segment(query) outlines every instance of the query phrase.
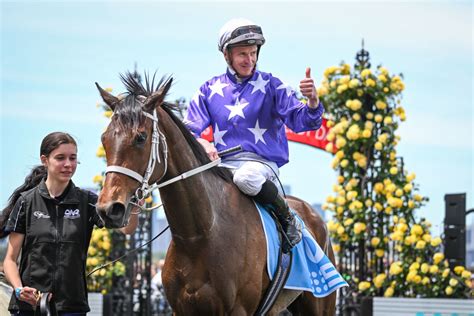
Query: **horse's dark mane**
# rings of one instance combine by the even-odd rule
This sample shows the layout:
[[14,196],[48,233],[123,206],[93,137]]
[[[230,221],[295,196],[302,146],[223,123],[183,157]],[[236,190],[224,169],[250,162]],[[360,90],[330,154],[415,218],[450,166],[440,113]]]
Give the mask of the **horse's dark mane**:
[[129,95],[150,97],[150,96],[168,83],[173,78],[170,76],[166,77],[162,77],[155,87],[155,83],[156,71],[150,81],[149,74],[145,72],[145,81],[146,87],[141,83],[140,76],[136,73],[125,72],[126,75],[120,74],[121,79],[127,90]]
[[[162,107],[165,111],[171,118],[183,135],[198,161],[203,165],[210,162],[210,160],[207,154],[201,144],[199,143],[186,126],[175,114],[178,110],[177,104],[168,103],[166,102],[162,104]],[[232,182],[232,174],[228,169],[224,168],[217,167],[209,170],[219,176],[228,182]]]
[[127,92],[121,96],[125,96],[123,100],[116,105],[113,118],[117,123],[121,129],[129,128],[131,127],[133,131],[137,130],[139,126],[143,124],[144,117],[142,114],[142,100],[138,100],[143,97],[145,98],[150,96],[161,88],[172,79],[169,77],[162,77],[155,87],[155,73],[150,82],[148,73],[145,73],[145,81],[146,87],[141,84],[139,74],[127,72],[124,74],[120,74],[120,77],[127,90]]
[[[128,72],[124,75],[120,75],[122,81],[126,87],[127,91],[125,99],[116,106],[114,112],[114,116],[119,124],[124,128],[126,126],[131,126],[133,130],[137,130],[140,125],[143,124],[144,116],[142,113],[142,101],[139,97],[148,97],[161,88],[168,84],[172,77],[162,77],[156,86],[154,86],[155,76],[156,72],[150,82],[148,74],[145,72],[145,78],[146,88],[140,81],[137,75]],[[162,109],[168,114],[180,131],[189,145],[197,160],[203,165],[210,162],[205,150],[175,113],[179,111],[177,104],[166,102],[161,103]],[[232,182],[232,175],[228,169],[218,167],[210,169],[210,171],[228,182]],[[163,91],[165,95],[168,91]]]

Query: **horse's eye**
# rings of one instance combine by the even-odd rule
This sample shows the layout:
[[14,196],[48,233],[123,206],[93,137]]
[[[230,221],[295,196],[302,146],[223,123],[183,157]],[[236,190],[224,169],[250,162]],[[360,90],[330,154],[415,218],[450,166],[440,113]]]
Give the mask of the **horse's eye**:
[[147,138],[147,134],[144,132],[142,132],[138,134],[137,135],[135,139],[135,143],[138,145],[143,145],[145,142]]

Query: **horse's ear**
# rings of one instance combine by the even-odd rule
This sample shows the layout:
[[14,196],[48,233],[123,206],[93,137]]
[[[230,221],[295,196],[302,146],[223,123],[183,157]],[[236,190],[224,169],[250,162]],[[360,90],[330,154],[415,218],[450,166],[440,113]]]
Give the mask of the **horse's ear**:
[[172,78],[169,78],[160,88],[160,89],[147,98],[147,99],[143,107],[144,107],[145,111],[149,112],[153,110],[163,102],[172,84]]
[[108,92],[101,88],[97,82],[95,83],[99,91],[104,102],[114,111],[115,106],[119,101],[119,99]]

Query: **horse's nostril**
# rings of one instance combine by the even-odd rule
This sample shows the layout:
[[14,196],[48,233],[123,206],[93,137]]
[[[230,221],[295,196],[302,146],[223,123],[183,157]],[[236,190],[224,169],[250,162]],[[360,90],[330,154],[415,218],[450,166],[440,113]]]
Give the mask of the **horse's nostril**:
[[104,210],[100,210],[100,217],[104,220],[105,227],[110,228],[122,228],[127,221],[125,217],[126,210],[125,205],[119,202],[115,202],[110,205]]
[[109,208],[107,214],[109,217],[114,218],[122,218],[125,212],[125,206],[121,203],[113,203]]

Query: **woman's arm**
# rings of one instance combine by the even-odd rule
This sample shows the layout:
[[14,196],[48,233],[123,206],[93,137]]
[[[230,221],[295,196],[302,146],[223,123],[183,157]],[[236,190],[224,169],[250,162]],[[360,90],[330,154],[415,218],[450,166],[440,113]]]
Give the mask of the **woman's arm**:
[[12,232],[9,237],[6,254],[3,265],[4,265],[4,269],[5,275],[7,279],[14,289],[22,286],[18,268],[17,261],[24,239],[24,235],[19,233]]
[[19,299],[28,303],[31,305],[35,306],[37,302],[37,290],[33,288],[29,287],[23,287],[19,273],[17,262],[22,246],[25,235],[20,233],[10,232],[6,255],[3,263],[5,275],[7,279],[14,289],[21,288],[20,296]]

